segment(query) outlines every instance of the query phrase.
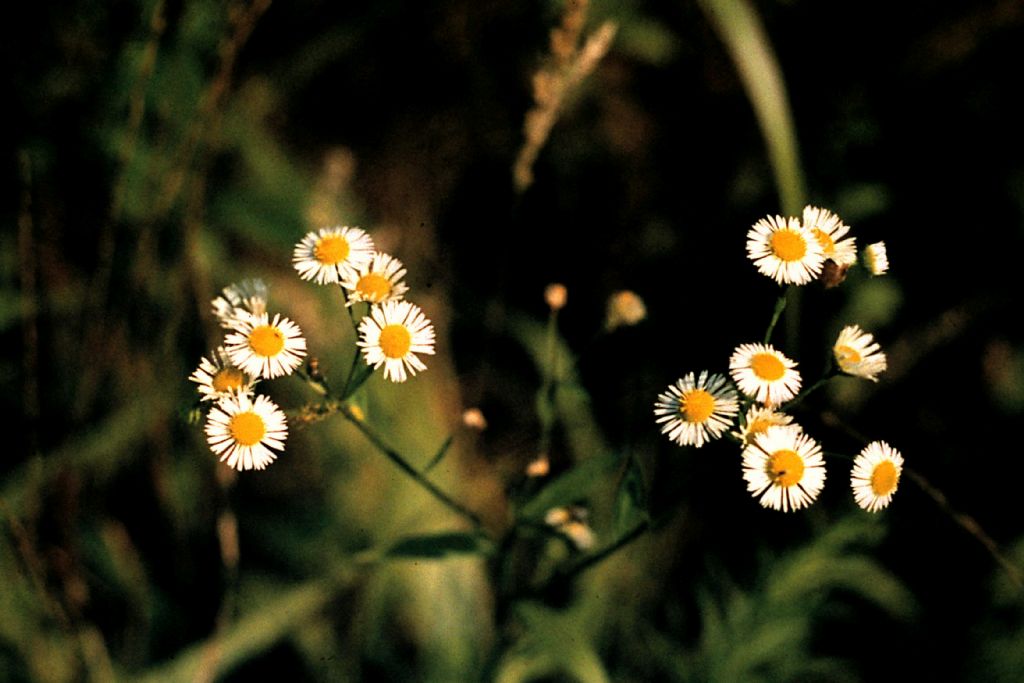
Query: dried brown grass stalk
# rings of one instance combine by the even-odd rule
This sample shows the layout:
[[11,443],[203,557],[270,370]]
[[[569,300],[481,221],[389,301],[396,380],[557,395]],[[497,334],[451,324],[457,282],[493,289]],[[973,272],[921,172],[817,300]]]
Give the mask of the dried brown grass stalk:
[[535,104],[526,114],[524,122],[524,140],[513,167],[513,179],[516,192],[522,194],[533,182],[533,166],[568,98],[593,71],[610,48],[617,30],[617,23],[607,20],[579,46],[588,4],[587,0],[571,0],[567,3],[560,26],[552,30],[550,40],[550,53],[544,65],[533,77],[533,97]]

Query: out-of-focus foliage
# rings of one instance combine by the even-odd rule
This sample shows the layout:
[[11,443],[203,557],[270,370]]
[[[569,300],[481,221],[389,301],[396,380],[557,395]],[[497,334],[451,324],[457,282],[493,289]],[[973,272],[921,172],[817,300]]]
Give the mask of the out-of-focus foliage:
[[[562,2],[299,3],[82,0],[58,7],[35,2],[0,23],[9,123],[0,136],[6,194],[0,236],[0,393],[9,428],[0,473],[0,680],[228,680],[284,675],[299,680],[878,680],[884,676],[1012,681],[1022,662],[1020,591],[948,509],[967,509],[997,543],[1024,535],[1018,516],[1006,512],[1024,472],[1014,441],[1024,400],[1024,340],[1015,324],[1024,201],[1019,111],[1012,104],[1024,19],[1013,2],[941,3],[911,12],[887,4],[741,3],[764,27],[786,82],[809,200],[833,208],[852,226],[860,245],[885,239],[894,267],[884,279],[854,273],[839,290],[807,289],[787,313],[787,345],[810,379],[840,326],[854,322],[874,332],[889,355],[890,370],[877,385],[845,379],[801,408],[800,420],[833,452],[856,453],[863,432],[889,440],[950,498],[945,510],[906,479],[892,507],[871,520],[851,502],[842,459],[831,461],[825,494],[806,515],[764,511],[745,493],[733,444],[681,450],[659,435],[650,410],[657,391],[688,370],[722,370],[734,345],[761,336],[775,294],[742,257],[745,231],[761,215],[781,211],[758,116],[706,3],[591,2],[582,35],[611,20],[617,28],[610,50],[564,105],[534,165],[534,185],[517,197],[511,172],[537,72],[565,6]],[[438,353],[416,379],[398,387],[372,375],[349,401],[412,469],[473,511],[480,524],[441,504],[342,415],[291,427],[285,453],[265,472],[234,473],[216,461],[193,420],[197,397],[186,377],[220,337],[208,303],[225,284],[257,276],[270,284],[270,308],[298,321],[334,390],[352,365],[354,334],[339,291],[299,282],[290,264],[292,246],[306,231],[330,224],[361,225],[409,267],[410,298],[423,306],[438,328]],[[634,326],[602,330],[607,295],[626,287],[643,295],[649,318]],[[289,377],[266,389],[292,416],[323,397]],[[570,302],[546,328],[542,287],[566,283]],[[471,405],[483,409],[489,427],[474,432],[458,420]],[[550,510],[565,508],[570,525],[547,522]],[[541,477],[524,474],[538,460],[551,470]]]

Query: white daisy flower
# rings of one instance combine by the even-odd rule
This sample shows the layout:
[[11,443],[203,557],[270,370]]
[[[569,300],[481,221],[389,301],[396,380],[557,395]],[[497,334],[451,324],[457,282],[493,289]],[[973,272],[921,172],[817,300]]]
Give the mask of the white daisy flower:
[[406,301],[388,301],[378,306],[374,306],[368,315],[363,318],[359,326],[360,339],[356,344],[362,348],[366,363],[376,369],[384,364],[384,378],[396,382],[405,382],[407,374],[414,375],[426,367],[416,354],[434,354],[435,335],[433,326],[418,306]]
[[822,247],[812,232],[803,227],[797,218],[785,219],[779,216],[769,216],[760,220],[748,231],[746,247],[748,256],[758,268],[759,272],[774,279],[780,284],[802,285],[816,278],[820,273],[825,260]]
[[225,340],[225,346],[232,364],[255,377],[271,379],[279,376],[291,374],[301,363],[306,353],[306,342],[298,325],[277,313],[271,322],[267,313],[259,315],[245,314],[237,321],[234,332],[228,334]]
[[277,458],[277,454],[273,450],[282,451],[287,437],[287,424],[285,414],[267,396],[257,396],[254,402],[247,394],[238,394],[221,399],[210,411],[205,430],[211,450],[220,457],[221,462],[227,461],[228,466],[238,470],[264,469]]
[[752,443],[755,436],[764,433],[770,426],[781,426],[794,424],[792,416],[777,411],[770,407],[764,407],[753,404],[748,410],[743,421],[743,426],[731,433],[745,445]]
[[220,325],[225,328],[233,328],[243,313],[258,315],[265,313],[268,294],[268,289],[265,283],[259,279],[249,279],[228,286],[223,289],[221,295],[211,301],[212,310]]
[[743,476],[747,483],[747,489],[754,497],[758,497],[761,505],[786,512],[801,509],[814,501],[823,487],[826,475],[821,449],[817,443],[794,425],[769,427],[764,433],[756,435],[752,443],[743,450]]
[[875,512],[888,506],[898,487],[904,462],[900,452],[883,441],[876,441],[867,445],[855,458],[851,475],[851,486],[857,505],[870,512]]
[[337,283],[344,279],[351,270],[357,270],[371,264],[374,252],[374,245],[370,236],[360,228],[341,226],[337,226],[308,233],[295,247],[293,253],[293,264],[303,280],[314,280],[319,284]]
[[731,426],[738,411],[738,395],[725,376],[702,371],[697,378],[692,371],[668,387],[667,391],[659,395],[654,407],[656,423],[663,424],[662,433],[681,446],[692,445],[699,448],[711,440],[719,438]]
[[761,403],[775,405],[781,404],[793,398],[799,392],[802,381],[800,374],[796,369],[797,363],[776,350],[772,346],[759,343],[752,343],[738,346],[730,359],[729,367],[731,376],[743,393]]
[[877,382],[877,375],[887,369],[887,360],[886,356],[871,334],[863,331],[856,325],[849,325],[842,329],[833,348],[834,357],[838,366],[843,373],[864,378]]
[[862,256],[864,264],[870,274],[877,276],[886,273],[889,267],[886,248],[884,242],[879,242],[868,245],[863,251]]
[[855,264],[858,256],[854,237],[840,239],[849,232],[850,228],[835,214],[826,209],[810,206],[806,206],[803,211],[802,224],[804,228],[810,230],[821,246],[824,258],[831,260],[840,266],[849,266]]
[[375,252],[369,264],[357,269],[348,269],[341,281],[341,285],[349,292],[347,305],[362,301],[375,304],[391,300],[400,300],[408,290],[408,286],[400,280],[406,275],[406,270],[401,261],[385,253]]
[[254,385],[258,380],[235,366],[231,362],[225,347],[220,347],[210,353],[210,358],[202,357],[199,366],[189,377],[189,380],[198,383],[197,389],[202,396],[200,401],[208,401],[217,400],[238,393],[252,394]]

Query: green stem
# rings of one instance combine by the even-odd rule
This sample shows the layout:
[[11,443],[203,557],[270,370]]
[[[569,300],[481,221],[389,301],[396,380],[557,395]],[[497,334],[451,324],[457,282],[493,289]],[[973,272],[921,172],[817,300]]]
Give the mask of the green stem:
[[763,344],[769,344],[773,332],[783,311],[785,310],[787,303],[787,295],[789,288],[787,287],[780,296],[776,302],[773,313],[765,334]]
[[355,426],[376,448],[401,470],[414,480],[418,485],[451,510],[470,522],[478,529],[482,527],[482,520],[473,512],[455,500],[432,482],[413,466],[401,455],[390,447],[362,420],[354,414],[349,406],[343,404],[340,410],[347,420]]
[[542,585],[527,592],[523,597],[536,597],[543,596],[546,591],[554,585],[567,583],[584,572],[600,563],[638,538],[649,529],[650,524],[647,520],[643,520],[622,536],[609,545],[597,552],[579,561],[564,571],[558,572]]
[[601,562],[638,538],[650,528],[648,520],[643,520],[618,539],[598,552],[585,558],[574,565],[560,576],[564,579],[570,579],[580,574]]
[[1004,554],[995,541],[991,538],[974,518],[969,515],[955,511],[943,492],[918,473],[908,468],[904,468],[903,473],[922,489],[929,497],[960,526],[983,545],[1019,591],[1024,591],[1024,578],[1019,567],[1015,564]]
[[799,393],[791,400],[785,404],[785,408],[787,411],[798,405],[808,396],[815,391],[826,384],[829,380],[836,376],[835,372],[826,373],[826,374],[815,382],[814,384],[806,388]]
[[546,334],[546,360],[541,391],[541,399],[543,406],[541,417],[541,434],[538,454],[547,455],[550,447],[551,433],[553,428],[555,405],[554,394],[556,386],[557,342],[557,309],[552,309],[549,316]]

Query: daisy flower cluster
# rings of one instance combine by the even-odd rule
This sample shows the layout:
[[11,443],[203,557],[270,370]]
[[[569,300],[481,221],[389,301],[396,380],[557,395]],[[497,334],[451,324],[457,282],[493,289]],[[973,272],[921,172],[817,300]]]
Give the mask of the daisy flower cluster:
[[[858,262],[855,237],[847,235],[851,230],[837,215],[826,209],[806,205],[800,218],[794,217],[768,216],[756,222],[747,234],[746,253],[761,273],[781,284],[803,285],[819,278],[826,287],[838,286],[845,278],[847,270]],[[888,261],[884,242],[877,242],[866,247],[861,254],[861,261],[871,275],[883,275],[888,269]]]
[[188,378],[197,384],[201,403],[211,403],[205,426],[206,437],[212,451],[230,467],[240,470],[265,469],[283,449],[288,430],[285,414],[268,396],[255,394],[259,381],[292,374],[306,356],[306,342],[298,325],[277,313],[271,317],[267,310],[267,287],[261,280],[248,280],[227,286],[212,302],[212,312],[225,332],[223,343],[200,360],[198,368]]
[[[741,447],[742,475],[748,491],[762,506],[788,512],[805,508],[818,498],[826,479],[824,453],[819,442],[804,430],[785,409],[834,375],[843,374],[874,381],[886,370],[888,360],[873,336],[856,325],[844,326],[833,344],[830,369],[818,383],[800,393],[805,384],[797,362],[768,343],[775,319],[763,341],[737,345],[728,362],[728,374],[705,370],[687,373],[658,395],[654,408],[655,421],[670,440],[679,445],[700,448],[711,441],[728,436]],[[746,254],[761,273],[784,285],[804,285],[820,278],[826,287],[837,286],[858,260],[855,239],[840,218],[826,209],[807,206],[801,218],[770,216],[757,221],[747,235]],[[903,463],[901,453],[881,440],[869,444],[854,458],[850,484],[856,504],[873,513],[888,506],[899,484]],[[860,258],[872,276],[882,274],[889,268],[883,242],[868,246]]]
[[407,271],[401,261],[390,255],[376,250],[371,236],[359,228],[337,226],[308,233],[294,248],[293,263],[301,278],[323,285],[338,284],[345,293],[347,307],[362,303],[370,307],[358,324],[358,346],[367,364],[375,370],[383,366],[384,379],[402,383],[426,367],[419,355],[434,355],[435,328],[419,307],[403,299],[409,288],[403,281]]
[[[265,469],[283,451],[288,429],[285,413],[267,396],[255,394],[261,381],[293,374],[307,357],[306,342],[298,325],[282,315],[267,311],[268,287],[256,278],[227,286],[211,303],[213,315],[226,333],[221,344],[199,363],[189,379],[196,383],[201,405],[209,405],[205,428],[208,444],[221,461],[238,470]],[[401,261],[388,254],[376,251],[371,236],[359,228],[338,226],[307,233],[294,248],[292,262],[300,277],[323,285],[339,285],[357,328],[356,354],[373,370],[383,367],[384,378],[398,383],[427,368],[419,356],[434,354],[434,327],[419,307],[403,299],[409,288],[403,281],[406,271]],[[314,359],[309,359],[309,380],[320,374]],[[358,384],[350,377],[345,388],[354,391]],[[359,375],[359,382],[369,376],[368,372]],[[357,319],[356,308],[363,314]]]

